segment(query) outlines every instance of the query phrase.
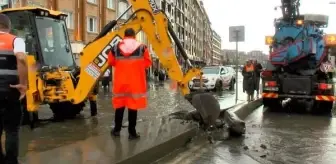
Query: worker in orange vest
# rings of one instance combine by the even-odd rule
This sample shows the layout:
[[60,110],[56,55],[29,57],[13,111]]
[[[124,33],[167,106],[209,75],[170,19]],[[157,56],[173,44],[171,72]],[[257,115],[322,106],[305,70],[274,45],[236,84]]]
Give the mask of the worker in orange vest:
[[129,135],[129,139],[136,139],[140,137],[135,128],[136,127],[137,113],[138,110],[145,109],[147,105],[147,92],[146,69],[150,67],[152,63],[150,57],[149,52],[146,46],[136,41],[136,32],[131,28],[127,28],[125,32],[123,40],[116,45],[112,47],[111,52],[108,56],[108,60],[110,65],[114,67],[114,72],[112,94],[113,94],[112,101],[113,108],[115,109],[115,127],[110,133],[115,136],[120,136],[120,133],[122,125],[123,116],[125,108],[129,109],[128,110],[128,118],[129,124],[128,129]]
[[252,60],[249,60],[245,65],[242,71],[243,79],[243,90],[247,95],[247,101],[253,101],[254,99],[255,81],[256,83],[255,76],[255,68],[253,62],[252,64]]
[[[9,18],[4,14],[0,14],[0,84],[0,164],[18,164],[19,142],[19,132],[22,116],[21,100],[24,99],[26,93],[28,82],[28,72],[26,60],[26,48],[24,40],[13,35],[9,33],[11,28],[11,22]],[[3,151],[1,143],[1,136],[3,131],[5,131],[5,154]]]

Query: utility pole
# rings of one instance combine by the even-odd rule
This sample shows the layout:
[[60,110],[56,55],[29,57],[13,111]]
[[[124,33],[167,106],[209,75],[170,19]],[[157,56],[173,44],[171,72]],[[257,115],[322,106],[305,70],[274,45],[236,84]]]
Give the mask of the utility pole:
[[235,55],[236,61],[235,60],[236,64],[236,97],[235,101],[237,105],[238,97],[238,70],[239,72],[238,66],[239,60],[237,59],[239,59],[238,55],[239,53],[238,48],[238,44],[239,30],[235,30],[235,34],[237,39],[236,40],[236,57]]
[[235,64],[236,66],[236,76],[235,80],[236,84],[236,101],[235,99],[236,105],[238,102],[238,74],[239,68],[238,70],[239,64],[238,65],[239,61],[238,53],[239,55],[238,44],[240,42],[244,42],[245,38],[245,27],[243,26],[230,26],[229,29],[229,41],[231,42],[235,42],[236,44]]

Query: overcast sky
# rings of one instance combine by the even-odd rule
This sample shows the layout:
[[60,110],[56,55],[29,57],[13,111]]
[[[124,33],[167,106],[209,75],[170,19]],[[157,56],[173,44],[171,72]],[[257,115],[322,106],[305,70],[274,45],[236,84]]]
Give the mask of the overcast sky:
[[[280,0],[203,0],[206,9],[211,21],[213,29],[217,31],[222,38],[222,49],[235,49],[235,43],[229,43],[229,26],[244,25],[245,27],[245,43],[239,43],[239,49],[243,51],[257,50],[268,51],[268,47],[264,43],[265,36],[274,34],[273,19],[282,15],[280,10],[275,11],[273,7],[280,5]],[[336,4],[328,4],[333,0],[301,0],[301,6],[300,11],[301,13],[322,14],[329,15],[329,27],[324,31],[328,33],[336,33]]]

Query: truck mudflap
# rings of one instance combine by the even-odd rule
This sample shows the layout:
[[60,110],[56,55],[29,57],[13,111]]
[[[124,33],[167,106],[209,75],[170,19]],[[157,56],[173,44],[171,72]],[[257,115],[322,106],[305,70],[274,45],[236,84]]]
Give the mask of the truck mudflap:
[[269,93],[262,93],[262,98],[272,99],[283,98],[294,98],[311,99],[315,99],[317,101],[336,101],[336,97],[331,95],[317,95],[313,96],[305,95],[296,95],[284,94],[280,94],[272,92],[267,92]]

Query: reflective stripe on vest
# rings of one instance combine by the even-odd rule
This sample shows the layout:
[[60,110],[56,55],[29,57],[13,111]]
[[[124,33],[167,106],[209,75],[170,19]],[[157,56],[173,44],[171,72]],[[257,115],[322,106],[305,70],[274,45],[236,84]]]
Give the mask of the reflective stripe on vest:
[[0,55],[5,55],[3,56],[7,55],[11,56],[15,54],[14,53],[13,51],[1,50],[0,51]]
[[147,97],[147,93],[135,93],[137,94],[133,93],[114,93],[113,92],[112,97],[121,97],[136,98],[145,98]]
[[0,69],[0,75],[18,75],[18,74],[17,70],[10,70],[4,69]]
[[136,59],[142,59],[144,58],[143,53],[144,55],[144,48],[146,48],[142,45],[139,46],[132,54],[128,56],[124,56],[121,52],[118,47],[119,45],[118,43],[113,49],[116,61],[117,60],[121,60]]

